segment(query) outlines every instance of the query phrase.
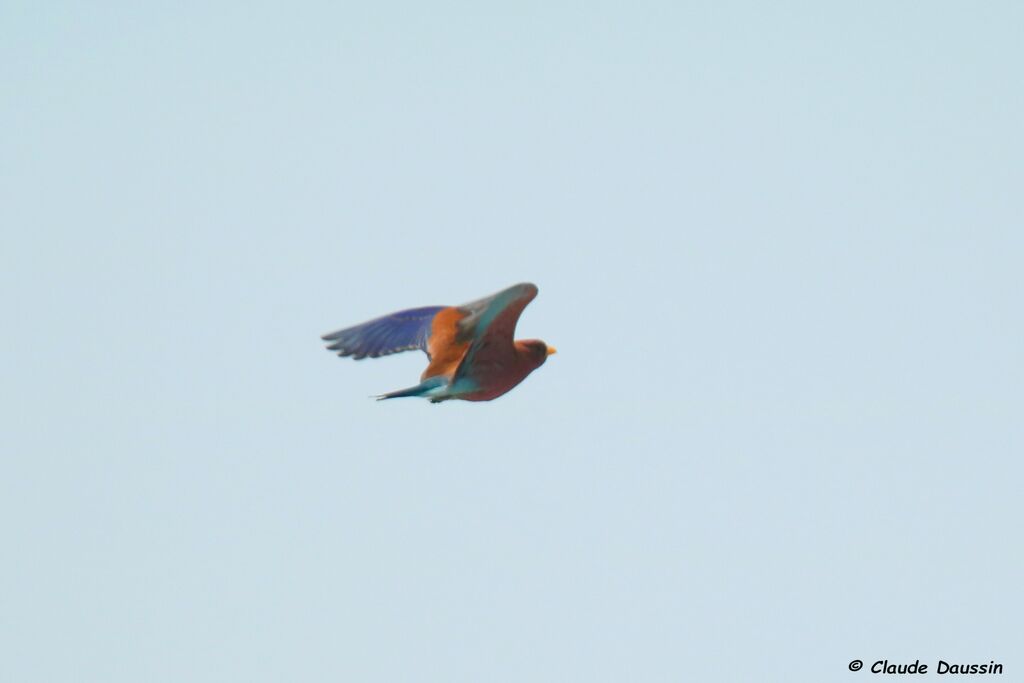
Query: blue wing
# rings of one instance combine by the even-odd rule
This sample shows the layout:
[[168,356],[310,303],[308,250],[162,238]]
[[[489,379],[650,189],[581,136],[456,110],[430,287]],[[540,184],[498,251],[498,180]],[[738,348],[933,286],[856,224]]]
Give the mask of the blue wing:
[[488,297],[458,307],[465,315],[459,323],[460,333],[476,342],[487,335],[499,337],[511,346],[516,324],[523,310],[536,296],[538,292],[536,285],[529,283],[520,283]]
[[356,326],[336,331],[322,336],[323,341],[333,342],[326,347],[341,356],[351,356],[357,360],[369,357],[378,357],[408,350],[422,349],[426,353],[431,330],[431,324],[436,314],[445,307],[434,306],[406,310],[388,315]]
[[533,283],[520,283],[491,296],[459,307],[466,315],[459,323],[460,331],[472,341],[455,373],[455,382],[469,377],[478,363],[505,364],[515,355],[514,338],[516,324],[525,307],[536,297],[538,290]]

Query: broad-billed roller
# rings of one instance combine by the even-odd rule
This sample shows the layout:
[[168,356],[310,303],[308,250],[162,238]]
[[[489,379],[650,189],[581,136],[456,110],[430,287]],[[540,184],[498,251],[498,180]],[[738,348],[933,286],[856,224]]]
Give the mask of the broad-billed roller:
[[418,385],[378,396],[378,400],[414,396],[426,398],[435,403],[447,400],[489,401],[509,392],[557,351],[540,340],[513,340],[515,326],[523,310],[538,293],[537,286],[522,282],[489,297],[460,306],[431,306],[400,311],[359,325],[323,335],[322,339],[331,343],[326,347],[340,356],[350,356],[357,360],[378,357],[408,350],[422,350],[428,355],[429,363]]

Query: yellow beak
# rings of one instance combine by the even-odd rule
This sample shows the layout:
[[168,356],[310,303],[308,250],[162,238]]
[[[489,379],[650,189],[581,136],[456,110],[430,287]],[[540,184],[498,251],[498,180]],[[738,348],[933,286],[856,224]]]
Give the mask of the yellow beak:
[[548,346],[547,349],[547,355],[549,356],[557,353],[557,349],[556,348],[552,346]]

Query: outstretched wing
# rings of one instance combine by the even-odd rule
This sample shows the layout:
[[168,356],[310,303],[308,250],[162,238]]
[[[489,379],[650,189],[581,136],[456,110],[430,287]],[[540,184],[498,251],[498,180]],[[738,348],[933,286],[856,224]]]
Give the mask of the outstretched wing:
[[403,351],[419,349],[428,352],[428,344],[431,334],[432,323],[436,315],[446,307],[432,306],[401,311],[352,327],[336,331],[322,336],[323,341],[332,342],[326,347],[340,356],[351,356],[357,360],[369,357],[379,357]]
[[455,380],[469,375],[474,367],[480,364],[509,362],[515,355],[514,336],[516,324],[525,307],[537,296],[538,288],[531,283],[520,283],[484,299],[457,308],[465,315],[458,322],[460,337],[469,341],[469,346],[455,374]]

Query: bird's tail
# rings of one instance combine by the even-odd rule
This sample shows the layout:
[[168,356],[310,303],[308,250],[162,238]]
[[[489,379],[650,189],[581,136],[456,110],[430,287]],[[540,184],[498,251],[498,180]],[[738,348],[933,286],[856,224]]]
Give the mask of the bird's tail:
[[448,386],[448,379],[442,376],[436,376],[427,379],[415,386],[404,389],[394,391],[377,396],[377,400],[383,400],[404,397],[413,397],[436,398],[439,394],[443,393]]

